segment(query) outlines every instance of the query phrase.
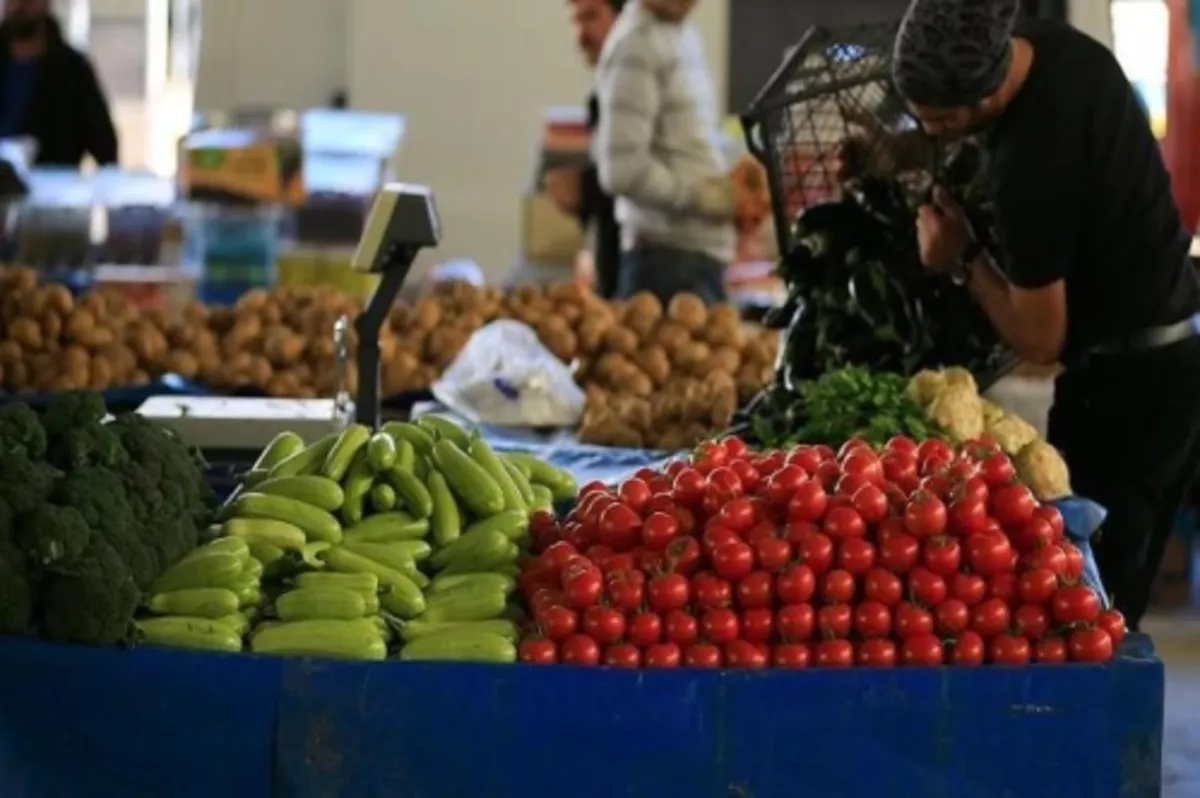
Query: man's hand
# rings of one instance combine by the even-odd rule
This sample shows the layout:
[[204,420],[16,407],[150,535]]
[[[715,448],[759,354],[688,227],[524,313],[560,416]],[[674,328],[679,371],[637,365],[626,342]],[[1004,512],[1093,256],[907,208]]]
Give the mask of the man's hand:
[[971,242],[971,233],[963,211],[946,190],[940,186],[935,186],[931,202],[921,205],[918,211],[917,229],[920,257],[926,267],[938,273],[946,272],[957,263]]
[[577,215],[581,207],[582,191],[582,173],[580,169],[572,167],[563,167],[548,171],[543,178],[543,191],[565,214]]

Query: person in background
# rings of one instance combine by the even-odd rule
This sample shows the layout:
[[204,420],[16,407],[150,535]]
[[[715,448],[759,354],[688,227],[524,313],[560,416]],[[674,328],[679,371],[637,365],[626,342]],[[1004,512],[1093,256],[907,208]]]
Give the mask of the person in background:
[[1176,514],[1200,461],[1200,284],[1188,257],[1190,237],[1182,225],[1160,150],[1132,86],[1110,50],[1066,23],[1031,19],[1014,26],[1018,0],[914,0],[899,30],[893,63],[895,83],[926,134],[950,138],[979,131],[986,148],[987,184],[995,205],[998,263],[981,246],[950,193],[940,186],[919,210],[916,235],[926,267],[966,286],[1006,343],[1027,363],[1065,366],[1056,383],[1047,436],[1070,466],[1073,490],[1108,509],[1095,549],[1102,581],[1132,629],[1139,628]]
[[[549,171],[544,180],[544,190],[565,213],[578,216],[584,226],[594,224],[593,260],[597,293],[606,298],[615,296],[620,258],[620,232],[615,216],[613,199],[600,186],[596,166],[593,162],[583,169],[565,168]],[[609,31],[627,0],[569,0],[577,43],[589,66],[595,68]],[[587,98],[588,127],[594,134],[598,124],[599,108],[595,93]]]
[[49,10],[49,0],[4,0],[4,16],[0,24],[0,137],[29,136],[37,142],[36,164],[77,168],[88,153],[100,165],[116,164],[118,157],[117,137],[103,90],[88,58],[67,43],[60,26]]
[[621,225],[623,251],[617,294],[622,299],[647,290],[666,303],[677,293],[691,291],[709,303],[725,300],[724,274],[735,250],[735,196],[721,145],[717,101],[699,31],[687,20],[696,0],[629,0],[609,35],[598,64],[597,80],[600,120],[594,150],[601,185],[617,198],[617,218]]

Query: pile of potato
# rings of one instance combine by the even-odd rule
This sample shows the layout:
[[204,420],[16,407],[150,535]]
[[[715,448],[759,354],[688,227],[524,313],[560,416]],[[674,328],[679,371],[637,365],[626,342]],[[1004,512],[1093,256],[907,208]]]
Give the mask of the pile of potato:
[[91,388],[97,390],[143,384],[175,367],[166,333],[169,324],[165,313],[140,309],[117,293],[99,291],[78,299],[63,285],[39,283],[36,271],[21,267],[0,268],[0,328],[4,329],[0,346],[0,387],[11,393],[46,392]]

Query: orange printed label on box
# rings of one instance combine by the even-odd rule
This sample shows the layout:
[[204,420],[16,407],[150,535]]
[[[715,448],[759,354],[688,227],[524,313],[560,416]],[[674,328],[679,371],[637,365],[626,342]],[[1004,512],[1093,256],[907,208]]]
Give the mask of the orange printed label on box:
[[282,147],[272,141],[239,148],[199,148],[188,151],[180,171],[180,178],[186,194],[193,198],[273,203],[297,203],[303,199],[304,191],[299,166],[299,153],[289,159]]

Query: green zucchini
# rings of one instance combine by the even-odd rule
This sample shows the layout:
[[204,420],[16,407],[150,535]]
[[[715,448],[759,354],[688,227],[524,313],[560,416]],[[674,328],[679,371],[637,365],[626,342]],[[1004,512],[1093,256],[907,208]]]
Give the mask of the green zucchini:
[[242,632],[219,620],[176,616],[144,619],[134,622],[142,643],[150,645],[211,651],[238,652],[243,649]]
[[265,518],[288,522],[302,529],[310,541],[339,542],[342,538],[342,529],[336,518],[329,512],[296,499],[257,493],[247,493],[239,496],[234,502],[233,507],[235,515],[240,517]]
[[414,519],[404,512],[392,511],[372,516],[345,531],[344,539],[359,542],[390,542],[400,540],[412,540],[424,538],[428,532],[429,522],[423,519]]
[[398,498],[404,506],[416,519],[428,519],[433,513],[433,503],[428,489],[414,473],[397,468],[393,468],[385,473],[385,477],[390,485],[394,488]]
[[285,622],[320,619],[339,620],[348,620],[363,617],[367,614],[367,605],[362,593],[339,587],[302,587],[284,593],[276,599],[275,608],[279,619]]
[[517,657],[515,643],[501,636],[487,631],[461,630],[452,629],[422,636],[406,644],[399,654],[402,661],[447,661],[493,663],[499,664],[515,662]]
[[338,483],[325,477],[316,475],[301,475],[290,477],[280,477],[269,479],[255,486],[253,492],[270,495],[276,495],[298,500],[330,512],[340,509],[345,499],[344,491]]
[[435,444],[432,456],[434,466],[441,472],[453,492],[466,508],[479,517],[491,516],[505,509],[505,496],[501,489],[487,471],[458,447],[446,440],[440,440]]
[[353,620],[313,620],[286,622],[261,627],[251,638],[251,650],[255,653],[339,658],[359,660],[382,660],[386,658],[386,645],[373,620],[364,618]]
[[324,461],[338,439],[338,433],[329,433],[298,452],[282,460],[270,469],[269,474],[271,478],[287,476],[293,476],[318,473]]

